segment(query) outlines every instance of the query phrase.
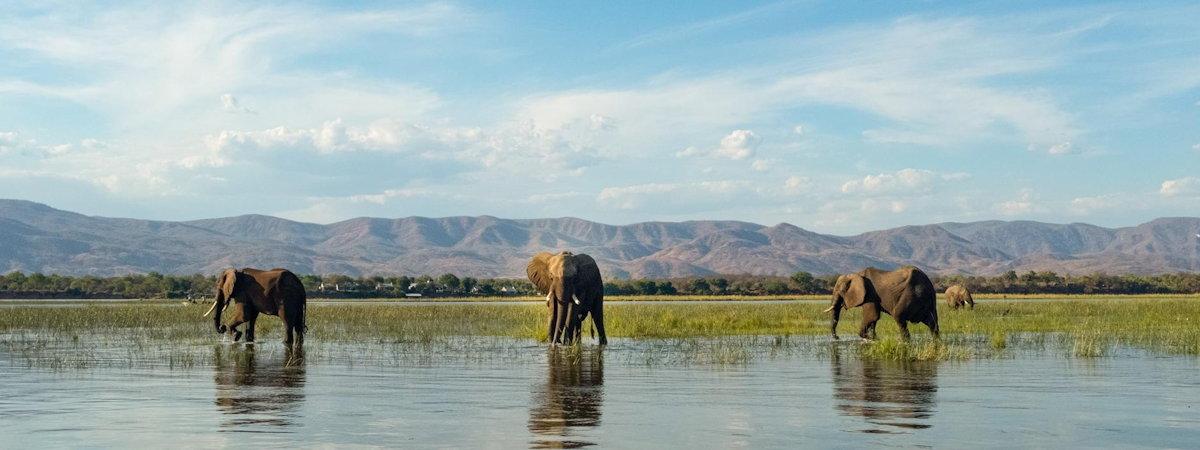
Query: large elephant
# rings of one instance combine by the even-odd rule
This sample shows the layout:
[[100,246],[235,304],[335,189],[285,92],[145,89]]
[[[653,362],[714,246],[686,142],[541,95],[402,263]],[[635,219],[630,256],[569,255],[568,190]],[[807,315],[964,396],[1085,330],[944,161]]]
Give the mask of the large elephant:
[[601,345],[607,344],[603,318],[603,284],[600,272],[594,259],[586,254],[575,255],[570,252],[565,251],[558,253],[543,252],[535,254],[527,266],[527,276],[539,292],[546,295],[549,311],[548,338],[552,344],[562,343],[567,344],[575,342],[580,338],[583,319],[590,314]]
[[243,323],[247,324],[246,338],[248,343],[255,341],[255,324],[259,313],[279,316],[284,322],[286,335],[284,343],[290,346],[294,342],[302,346],[306,329],[305,319],[306,313],[306,293],[300,279],[290,271],[284,269],[260,270],[249,268],[239,270],[228,269],[218,278],[216,298],[212,307],[204,314],[205,318],[215,311],[213,319],[215,328],[218,333],[226,333],[227,327],[222,322],[222,314],[226,307],[230,307],[230,314],[226,321],[228,325],[228,330],[234,334],[234,341],[239,341],[243,333],[236,328]]
[[969,305],[970,309],[973,309],[975,304],[972,294],[963,286],[959,284],[956,284],[946,289],[945,294],[947,305],[953,309],[957,309],[965,305]]
[[911,266],[905,266],[893,271],[886,271],[874,268],[867,268],[857,273],[839,276],[833,289],[832,304],[825,312],[832,311],[831,332],[833,338],[838,339],[836,330],[841,310],[862,306],[863,314],[859,336],[864,339],[874,339],[876,325],[882,311],[893,316],[897,322],[903,339],[910,340],[907,324],[913,322],[927,324],[935,338],[940,338],[936,305],[936,292],[930,279],[923,271]]

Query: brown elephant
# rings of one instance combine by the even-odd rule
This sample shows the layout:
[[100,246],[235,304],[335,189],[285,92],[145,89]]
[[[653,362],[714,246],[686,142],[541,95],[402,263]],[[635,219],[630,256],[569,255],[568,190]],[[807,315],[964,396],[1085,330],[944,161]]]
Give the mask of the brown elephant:
[[581,336],[582,322],[590,314],[601,345],[606,345],[607,341],[603,318],[603,283],[599,269],[594,259],[586,254],[573,254],[567,251],[556,253],[542,252],[533,256],[527,267],[527,276],[539,292],[546,295],[547,305],[550,311],[548,323],[548,338],[552,344],[569,344],[578,341]]
[[227,305],[231,308],[229,316],[226,320],[229,331],[233,333],[235,342],[241,339],[243,333],[236,328],[243,323],[247,323],[246,342],[254,342],[256,319],[260,313],[279,316],[283,320],[286,333],[284,343],[290,346],[294,342],[302,346],[305,332],[306,298],[305,288],[298,277],[288,270],[276,268],[267,271],[249,268],[239,270],[228,269],[218,278],[216,298],[212,307],[203,315],[206,317],[215,311],[214,326],[218,333],[226,333],[227,327],[222,322],[222,314]]
[[905,266],[893,271],[886,271],[874,268],[867,268],[857,273],[839,276],[833,289],[832,304],[825,312],[832,311],[831,332],[833,338],[838,339],[836,329],[842,309],[862,306],[863,314],[859,336],[864,339],[875,339],[875,325],[883,312],[893,316],[897,322],[903,339],[910,340],[907,324],[913,322],[927,324],[935,338],[940,338],[936,305],[936,292],[930,279],[923,271],[911,266]]
[[957,309],[966,305],[968,305],[970,309],[973,309],[975,304],[972,294],[963,286],[959,284],[956,284],[946,289],[945,294],[947,305],[953,309]]

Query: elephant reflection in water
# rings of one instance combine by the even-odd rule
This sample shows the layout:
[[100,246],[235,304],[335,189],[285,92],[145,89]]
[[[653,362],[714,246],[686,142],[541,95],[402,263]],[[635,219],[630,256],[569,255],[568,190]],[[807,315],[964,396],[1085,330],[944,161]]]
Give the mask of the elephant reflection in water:
[[222,346],[216,346],[214,352],[214,381],[216,389],[215,403],[221,412],[230,416],[220,425],[232,431],[252,431],[244,428],[293,426],[300,415],[298,411],[304,398],[305,371],[303,348],[286,348],[282,357],[257,354],[253,345],[242,348]]
[[[933,426],[928,422],[935,410],[937,383],[937,365],[932,362],[903,363],[859,358],[855,356],[843,357],[839,354],[839,346],[834,345],[831,356],[832,376],[836,408],[844,415],[863,417],[869,424],[906,429],[924,429]],[[862,430],[869,433],[888,433],[893,431],[883,427]]]
[[601,349],[582,350],[577,348],[548,348],[548,377],[546,383],[533,393],[528,429],[537,436],[531,444],[532,448],[578,448],[595,444],[580,439],[578,431],[599,425],[603,399],[603,354]]

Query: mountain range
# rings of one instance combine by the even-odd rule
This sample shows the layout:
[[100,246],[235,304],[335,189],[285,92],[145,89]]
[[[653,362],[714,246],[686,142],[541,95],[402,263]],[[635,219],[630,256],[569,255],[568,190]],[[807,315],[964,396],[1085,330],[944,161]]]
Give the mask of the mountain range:
[[0,200],[0,272],[15,271],[106,276],[155,271],[170,274],[215,273],[226,267],[285,267],[299,273],[365,275],[410,275],[451,273],[480,277],[522,277],[528,257],[539,251],[566,249],[594,256],[606,276],[621,278],[658,278],[721,274],[783,275],[803,270],[817,274],[845,273],[867,266],[890,267],[911,263],[931,273],[993,275],[1007,271],[1050,270],[1062,273],[1144,274],[1200,270],[1200,217],[1161,218],[1133,227],[1107,228],[1081,223],[1057,224],[1028,221],[988,221],[907,226],[849,236],[819,234],[785,223],[772,226],[736,221],[647,222],[624,225],[608,225],[575,218],[513,220],[488,216],[432,218],[357,218],[326,225],[297,222],[261,214],[189,221],[163,221],[87,216],[23,200]]

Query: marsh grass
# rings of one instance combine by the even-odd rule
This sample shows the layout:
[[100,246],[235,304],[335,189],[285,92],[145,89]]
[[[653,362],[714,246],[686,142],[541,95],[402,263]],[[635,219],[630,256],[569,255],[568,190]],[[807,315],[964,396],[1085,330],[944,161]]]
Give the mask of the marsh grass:
[[915,342],[904,342],[895,338],[888,338],[877,341],[863,344],[860,348],[859,355],[866,358],[895,361],[930,361],[961,360],[970,359],[975,355],[973,349],[964,346],[948,344],[941,341],[931,340]]
[[1002,350],[1007,348],[1007,336],[1004,332],[1000,331],[995,331],[991,333],[989,339],[989,343],[992,349],[997,350]]
[[[1024,301],[980,303],[974,310],[940,310],[942,342],[932,341],[924,325],[910,325],[914,342],[899,342],[896,322],[886,315],[878,326],[879,341],[857,347],[860,358],[917,361],[1004,357],[1026,354],[1053,354],[1076,358],[1119,357],[1121,347],[1163,355],[1200,355],[1200,302],[1195,297],[1078,300],[1035,302]],[[417,304],[348,303],[310,304],[307,359],[340,363],[388,365],[432,363],[454,358],[465,363],[487,363],[527,357],[531,348],[545,347],[547,310],[542,303]],[[205,365],[214,345],[230,345],[213,331],[211,321],[201,317],[208,305],[200,304],[122,302],[113,304],[0,305],[0,350],[11,364],[60,370],[94,367],[154,364],[183,369]],[[757,358],[799,354],[821,356],[829,351],[829,316],[821,312],[826,305],[812,302],[756,303],[612,303],[605,311],[612,358],[634,364],[745,364]],[[283,329],[277,317],[263,317],[258,323],[259,347],[277,348]],[[857,340],[858,310],[844,312],[838,334]],[[583,330],[587,343],[592,343],[590,321]]]

